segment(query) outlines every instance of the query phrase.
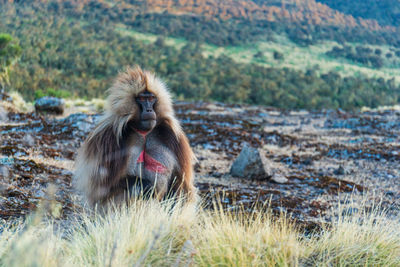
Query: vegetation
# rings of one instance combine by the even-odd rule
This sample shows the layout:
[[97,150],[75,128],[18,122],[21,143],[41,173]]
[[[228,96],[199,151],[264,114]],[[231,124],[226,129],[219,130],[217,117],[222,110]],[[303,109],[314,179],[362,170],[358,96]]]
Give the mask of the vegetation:
[[345,0],[316,0],[319,2],[326,4],[332,8],[336,9],[346,14],[350,14],[355,17],[359,17],[369,19],[374,19],[378,21],[381,25],[387,25],[400,26],[400,2],[396,0],[382,0],[378,1],[372,0],[355,0],[350,2]]
[[[20,61],[11,74],[11,86],[30,100],[34,99],[41,91],[51,88],[68,92],[72,95],[84,98],[103,97],[105,91],[117,73],[126,65],[139,64],[145,68],[153,70],[166,79],[171,89],[176,96],[188,99],[209,100],[268,105],[289,109],[294,108],[335,108],[340,107],[348,109],[365,106],[374,107],[381,105],[392,105],[399,102],[400,89],[394,80],[385,80],[381,78],[353,77],[343,77],[332,72],[321,75],[312,68],[307,71],[267,67],[249,63],[240,63],[225,55],[205,56],[199,43],[188,42],[180,49],[167,45],[162,39],[153,43],[146,43],[117,30],[114,24],[90,19],[80,20],[47,12],[39,12],[32,7],[14,4],[0,10],[0,30],[8,32],[17,38],[24,50]],[[17,11],[20,15],[14,16]]]
[[20,56],[21,52],[21,48],[14,42],[13,42],[12,38],[9,34],[1,33],[0,34],[0,88],[1,88],[5,87],[3,86],[9,83],[9,69],[13,63],[14,63],[16,58]]
[[171,14],[145,14],[136,16],[134,21],[126,24],[136,30],[143,32],[184,38],[190,41],[199,42],[204,42],[220,46],[245,44],[250,43],[264,39],[272,39],[272,32],[271,25],[261,24],[263,25],[254,25],[246,21],[240,20],[225,21],[223,20],[211,20],[205,17],[198,17],[186,15],[179,16]]
[[36,91],[35,92],[35,99],[37,99],[45,96],[49,96],[61,98],[69,98],[71,97],[71,93],[67,91],[63,90],[56,90],[53,88],[47,88],[46,90],[42,90],[40,89]]
[[[322,40],[332,40],[340,42],[360,42],[374,44],[384,44],[396,46],[400,46],[400,29],[388,29],[381,27],[374,21],[355,20],[353,17],[340,14],[326,6],[322,6],[312,0],[303,3],[300,1],[293,4],[284,5],[282,1],[242,1],[224,0],[225,5],[221,5],[220,0],[206,1],[198,1],[196,5],[189,1],[178,4],[168,1],[161,0],[148,2],[144,1],[120,1],[111,4],[111,1],[95,0],[78,1],[70,0],[62,4],[57,1],[51,1],[45,7],[47,12],[67,15],[80,19],[90,18],[109,23],[121,23],[133,28],[138,31],[182,38],[192,41],[209,43],[217,45],[234,45],[250,43],[259,40],[271,39],[272,33],[287,34],[290,39],[300,45],[306,45],[315,44]],[[40,9],[41,0],[36,0],[35,8]]]
[[118,212],[102,216],[92,216],[84,214],[62,226],[54,222],[42,221],[39,216],[34,216],[26,223],[10,225],[3,225],[0,235],[0,266],[165,266],[296,266],[300,265],[319,266],[398,266],[400,262],[400,234],[398,230],[400,226],[397,221],[390,221],[377,212],[341,217],[317,234],[307,236],[290,223],[283,213],[278,219],[267,212],[242,213],[236,214],[224,211],[220,207],[213,211],[201,210],[196,211],[189,207],[184,208],[180,205],[174,205],[170,202],[160,204],[154,201],[137,201],[129,208],[123,208]]
[[[205,42],[217,45],[236,45],[252,43],[262,40],[273,40],[273,34],[286,34],[290,40],[302,46],[307,46],[318,43],[324,40],[336,41],[340,43],[349,42],[361,42],[371,44],[392,45],[400,48],[400,38],[397,31],[375,31],[358,26],[352,27],[341,27],[329,25],[314,25],[306,23],[296,22],[288,23],[284,21],[275,22],[265,21],[251,21],[240,19],[235,19],[227,21],[218,18],[213,20],[202,17],[197,17],[186,15],[161,14],[155,13],[153,14],[136,15],[134,22],[124,22],[131,27],[138,31],[184,38],[188,40],[199,42]],[[118,18],[113,21],[122,22]]]
[[273,58],[276,60],[283,60],[284,58],[284,54],[277,51],[274,51],[273,54]]
[[341,57],[378,69],[383,67],[384,62],[381,56],[382,52],[381,50],[375,50],[375,54],[371,48],[366,47],[358,46],[354,49],[350,46],[345,46],[341,48],[336,46],[332,50],[325,53],[329,56],[336,57]]

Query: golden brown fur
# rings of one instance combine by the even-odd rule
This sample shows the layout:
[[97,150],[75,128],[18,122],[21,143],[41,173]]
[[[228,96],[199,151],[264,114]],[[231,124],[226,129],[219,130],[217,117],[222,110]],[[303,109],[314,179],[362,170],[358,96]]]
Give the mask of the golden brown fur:
[[129,68],[118,76],[109,90],[105,114],[97,126],[85,141],[80,150],[77,157],[75,179],[77,188],[82,191],[91,205],[107,202],[110,198],[121,193],[120,183],[126,171],[128,155],[125,135],[129,134],[128,123],[137,119],[139,112],[138,107],[134,100],[138,94],[146,90],[156,95],[158,102],[154,109],[157,115],[157,127],[164,128],[166,132],[171,132],[171,136],[166,139],[167,145],[175,154],[180,168],[175,182],[174,191],[179,194],[184,193],[191,201],[195,196],[195,189],[193,185],[193,162],[195,158],[188,141],[175,116],[172,104],[171,96],[163,82],[150,72],[141,70],[139,67]]

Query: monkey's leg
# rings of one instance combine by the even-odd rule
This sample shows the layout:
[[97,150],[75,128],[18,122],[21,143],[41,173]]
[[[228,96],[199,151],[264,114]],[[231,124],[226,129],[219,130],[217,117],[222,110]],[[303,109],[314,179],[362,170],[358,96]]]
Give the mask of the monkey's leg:
[[147,198],[152,197],[154,194],[155,189],[153,183],[147,179],[143,179],[137,176],[129,176],[125,179],[127,195],[131,198],[138,198],[136,197]]

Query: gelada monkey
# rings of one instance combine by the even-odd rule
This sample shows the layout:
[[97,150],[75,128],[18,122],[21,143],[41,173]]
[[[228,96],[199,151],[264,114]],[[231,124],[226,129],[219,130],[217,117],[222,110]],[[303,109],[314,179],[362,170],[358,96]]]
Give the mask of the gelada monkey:
[[151,72],[144,71],[139,67],[129,68],[118,76],[109,91],[105,113],[98,124],[85,141],[79,151],[76,163],[75,182],[78,189],[82,191],[91,206],[104,205],[110,201],[119,202],[126,200],[133,196],[146,195],[160,200],[168,196],[183,196],[189,201],[194,200],[196,192],[193,182],[193,162],[195,158],[187,138],[175,116],[170,95],[164,83]]

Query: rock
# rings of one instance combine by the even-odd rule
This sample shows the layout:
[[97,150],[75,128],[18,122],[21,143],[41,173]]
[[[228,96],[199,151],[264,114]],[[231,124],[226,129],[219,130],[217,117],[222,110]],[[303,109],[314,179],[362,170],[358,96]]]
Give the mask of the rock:
[[302,162],[302,164],[307,165],[312,165],[313,161],[314,160],[310,157],[305,158]]
[[276,173],[271,177],[270,181],[280,184],[283,184],[288,182],[289,181],[284,175],[277,173]]
[[245,144],[241,152],[237,158],[232,165],[230,170],[230,174],[235,177],[247,178],[251,179],[255,179],[259,180],[266,179],[272,175],[267,162],[266,158],[262,156],[257,148],[250,147],[248,144]]
[[76,127],[82,132],[88,133],[93,128],[93,124],[87,121],[79,121],[75,123]]
[[48,97],[46,96],[36,100],[35,105],[35,109],[37,113],[47,113],[59,115],[63,114],[65,105],[65,101],[62,99],[54,97]]
[[101,116],[99,115],[90,115],[82,113],[74,113],[76,114],[72,114],[67,117],[63,118],[57,120],[59,124],[62,129],[62,132],[65,132],[71,129],[73,129],[73,135],[76,136],[86,136],[95,126],[97,119]]
[[196,171],[200,171],[201,169],[202,168],[200,163],[198,162],[197,161],[194,165],[194,170]]
[[[4,166],[0,166],[0,177],[3,178],[8,178],[9,176],[9,172],[8,167]],[[1,193],[1,189],[0,191]]]
[[387,196],[392,196],[390,197],[395,196],[395,192],[393,191],[386,191],[385,194]]
[[23,139],[22,140],[24,145],[30,146],[34,146],[35,142],[35,139],[31,136],[33,135],[27,134],[23,137]]
[[344,175],[345,174],[345,170],[343,166],[340,165],[338,169],[334,170],[334,174],[337,175]]
[[6,110],[1,106],[0,107],[0,122],[7,122],[8,118]]

